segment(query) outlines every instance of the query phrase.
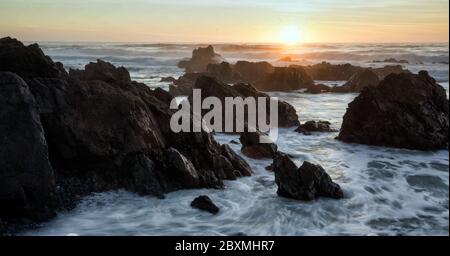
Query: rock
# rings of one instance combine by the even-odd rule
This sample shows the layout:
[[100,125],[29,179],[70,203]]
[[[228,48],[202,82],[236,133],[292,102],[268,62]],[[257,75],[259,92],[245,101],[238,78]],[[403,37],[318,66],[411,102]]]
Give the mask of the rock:
[[274,68],[270,63],[266,62],[254,62],[242,61],[238,61],[234,66],[234,71],[240,74],[242,78],[245,83],[250,83],[254,85],[260,84],[262,82],[266,79],[266,77],[274,71]]
[[376,87],[367,87],[350,104],[344,116],[341,130],[337,139],[347,142],[351,142],[372,145],[401,148],[425,150],[444,149],[448,147],[449,107],[445,89],[441,86],[425,71],[421,71],[418,75],[412,74],[392,74],[388,76]]
[[275,174],[275,181],[278,187],[277,195],[284,197],[300,200],[310,201],[320,197],[327,197],[337,199],[343,198],[343,192],[338,184],[334,183],[329,176],[321,166],[312,164],[305,161],[299,169],[290,158],[280,153],[274,160],[273,167]]
[[225,60],[218,54],[214,52],[214,48],[210,45],[204,48],[201,47],[194,50],[193,51],[191,59],[187,60],[183,60],[178,63],[178,68],[184,68],[187,73],[201,72],[205,72],[208,64],[220,63]]
[[380,60],[376,60],[372,62],[375,63],[394,63],[406,64],[410,63],[406,60],[398,60],[394,58],[387,58],[389,59]]
[[216,206],[208,196],[203,195],[196,198],[191,202],[191,207],[199,209],[203,211],[206,211],[213,214],[217,214],[218,213],[220,209]]
[[169,93],[174,96],[188,96],[191,94],[196,82],[199,77],[204,76],[211,76],[207,73],[186,73],[178,79],[172,84],[169,87]]
[[173,77],[169,76],[170,77],[162,77],[160,81],[160,82],[164,82],[173,83],[177,81],[178,80]]
[[224,144],[221,147],[222,151],[222,155],[223,155],[228,159],[229,159],[234,169],[232,174],[236,177],[251,176],[252,172],[251,168],[250,167],[246,161],[240,156],[233,151],[228,145]]
[[380,81],[384,79],[387,76],[391,74],[409,74],[411,73],[409,70],[405,69],[400,65],[390,65],[380,68],[376,68],[372,69],[373,72],[378,75]]
[[[359,71],[361,71],[363,68],[351,65],[352,64],[340,64],[336,65],[324,62],[318,64],[305,66],[304,69],[310,76],[314,80],[334,81],[338,81],[349,80],[351,76],[352,76]],[[297,65],[291,65],[292,67]]]
[[[266,120],[270,120],[270,105],[269,101],[270,97],[268,95],[258,91],[251,85],[242,83],[231,86],[218,81],[214,78],[206,76],[198,77],[195,88],[201,89],[201,94],[202,100],[208,97],[213,96],[218,98],[222,101],[222,106],[225,106],[225,97],[232,97],[234,98],[239,97],[243,98],[252,97],[256,99],[259,97],[263,97],[267,99],[266,104],[266,114],[267,112]],[[286,102],[278,101],[278,127],[290,127],[299,125],[298,117],[294,108]],[[222,120],[225,120],[225,108],[222,108],[223,116]],[[190,102],[192,102],[192,94],[189,98]],[[225,131],[225,124],[223,124],[223,131]],[[248,121],[245,118],[244,122]],[[203,113],[204,115],[208,110]],[[235,120],[234,116],[232,120]]]
[[256,132],[247,132],[241,133],[240,140],[242,147],[241,151],[245,155],[251,158],[259,159],[264,158],[272,158],[276,155],[277,151],[277,145],[274,143],[261,143],[261,137],[266,135],[258,131]]
[[243,79],[239,73],[235,71],[234,70],[232,65],[226,62],[223,62],[219,64],[209,64],[207,67],[207,74],[210,76],[214,77],[223,82],[228,83],[235,83],[243,81]]
[[293,60],[290,56],[286,56],[281,58],[277,61],[284,62],[293,62]]
[[[72,70],[69,74],[62,72],[63,67],[33,48],[1,39],[0,53],[6,53],[7,58],[1,58],[1,71],[14,71],[25,76],[24,81],[11,73],[0,74],[0,124],[0,134],[8,136],[0,137],[0,216],[1,220],[28,218],[34,220],[46,219],[52,216],[55,210],[73,208],[80,198],[91,193],[122,189],[145,195],[149,194],[161,197],[163,193],[185,188],[222,188],[224,179],[237,178],[237,173],[250,175],[250,169],[232,152],[225,152],[209,133],[174,133],[170,128],[170,120],[174,111],[168,107],[173,97],[161,88],[153,90],[144,84],[131,81],[125,68],[119,68],[102,61],[88,64],[85,70]],[[27,59],[22,68],[13,63]],[[216,170],[218,163],[223,167]],[[35,62],[43,66],[34,66]]]
[[306,134],[304,135],[309,135],[313,132],[333,132],[337,131],[335,130],[330,127],[331,123],[327,121],[308,121],[301,125],[294,131],[301,133]]
[[379,84],[380,80],[377,74],[375,73],[370,69],[365,69],[360,71],[359,71],[352,76],[347,83],[346,83],[342,86],[332,88],[331,92],[359,92],[364,88],[368,86],[376,86]]
[[[0,72],[0,179],[0,218],[4,220],[15,220],[23,218],[39,221],[52,217],[55,213],[54,193],[55,183],[54,171],[49,161],[48,150],[40,117],[37,104],[26,83],[18,75],[8,72]],[[34,73],[30,69],[29,74]]]
[[309,87],[305,92],[305,93],[316,94],[324,93],[332,91],[330,90],[332,89],[328,86],[323,84],[314,84],[314,85]]
[[308,89],[314,87],[314,82],[311,78],[301,66],[296,68],[292,67],[276,67],[272,73],[270,73],[262,83],[257,83],[256,86],[257,89],[263,91],[287,91],[298,90],[304,88]]

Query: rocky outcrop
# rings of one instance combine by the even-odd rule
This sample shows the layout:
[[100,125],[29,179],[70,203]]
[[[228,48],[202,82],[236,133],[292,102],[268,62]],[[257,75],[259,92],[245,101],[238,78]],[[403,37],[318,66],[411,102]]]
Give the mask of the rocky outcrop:
[[350,104],[344,116],[340,133],[337,138],[342,141],[381,146],[423,150],[444,149],[448,147],[449,114],[449,105],[445,90],[442,86],[438,85],[434,79],[425,71],[421,71],[418,75],[412,74],[392,74],[388,76],[376,87],[367,87]]
[[[255,98],[257,103],[258,97],[266,98],[266,120],[270,121],[270,104],[269,102],[270,98],[268,95],[258,91],[251,85],[242,83],[231,86],[218,81],[214,78],[206,76],[198,77],[195,88],[201,89],[201,94],[202,100],[207,97],[213,96],[218,98],[222,101],[222,106],[225,106],[225,97],[231,97],[235,98],[237,97],[244,98],[251,97]],[[286,102],[278,101],[278,126],[283,127],[290,127],[299,125],[298,117],[294,108]],[[222,109],[223,120],[225,120],[225,108]],[[188,98],[192,103],[192,95]],[[235,110],[233,113],[233,121],[235,118]],[[210,111],[208,110],[204,110],[204,114]],[[249,120],[245,118],[245,123]],[[248,118],[247,114],[244,115]]]
[[37,104],[26,83],[18,75],[8,72],[0,72],[0,179],[0,219],[7,220],[26,218],[33,220],[42,220],[53,216],[55,207],[53,189],[55,185],[55,178],[53,169],[50,163],[47,146]]
[[191,202],[191,207],[214,214],[216,214],[218,213],[220,209],[216,206],[208,196],[203,195],[196,198]]
[[169,76],[167,77],[162,77],[160,80],[160,82],[174,83],[178,80],[174,78],[175,77]]
[[214,52],[214,48],[210,45],[204,48],[200,47],[196,49],[194,49],[192,55],[191,59],[187,60],[183,60],[178,63],[178,68],[184,68],[187,73],[200,72],[205,72],[208,64],[220,63],[225,60],[218,54]]
[[343,192],[339,185],[333,182],[330,177],[321,166],[312,164],[305,161],[299,169],[287,155],[280,154],[274,159],[273,168],[275,175],[275,181],[278,187],[277,193],[280,196],[300,200],[310,201],[320,197],[327,197],[337,199],[343,198]]
[[238,72],[234,70],[233,66],[227,62],[223,62],[219,64],[209,64],[207,67],[207,73],[208,75],[216,78],[220,81],[227,83],[233,83],[242,82],[243,78],[241,76]]
[[384,79],[387,76],[391,74],[409,74],[411,73],[409,70],[405,69],[400,65],[388,65],[388,66],[377,68],[372,69],[373,72],[378,75],[380,81]]
[[[229,148],[221,147],[210,134],[204,132],[192,133],[173,133],[170,128],[170,119],[174,111],[168,107],[173,97],[162,89],[153,90],[144,84],[131,81],[125,68],[117,68],[103,61],[88,64],[84,70],[71,70],[68,75],[63,68],[34,47],[24,46],[12,40],[1,39],[0,52],[8,57],[0,59],[0,71],[10,71],[24,75],[24,81],[15,75],[2,73],[0,82],[0,122],[6,121],[0,127],[1,136],[0,159],[0,219],[11,218],[46,219],[59,209],[72,207],[80,197],[91,193],[123,188],[144,195],[155,195],[161,198],[164,193],[184,188],[221,188],[224,180],[252,174],[249,166]],[[25,60],[23,70],[13,63]]]
[[245,83],[249,83],[253,85],[256,85],[262,83],[266,78],[266,77],[274,71],[274,67],[269,63],[264,61],[265,62],[254,62],[242,61],[238,61],[234,66],[234,70],[241,75],[242,78]]
[[406,64],[410,63],[406,60],[398,60],[394,58],[387,58],[389,59],[379,60],[375,60],[371,62],[376,63],[394,63]]
[[[358,72],[362,70],[363,68],[349,64],[331,64],[327,62],[323,62],[318,64],[305,66],[304,68],[307,73],[315,80],[335,81],[344,80],[349,80],[351,76]],[[295,65],[290,65],[293,66]]]
[[379,84],[380,80],[377,74],[370,69],[365,69],[360,71],[359,71],[352,76],[344,85],[332,88],[331,91],[334,92],[350,93],[351,92],[359,92],[364,88],[368,86],[376,86]]
[[299,127],[294,131],[308,135],[312,134],[314,132],[333,132],[337,131],[335,130],[330,127],[331,123],[327,121],[308,121],[304,123],[299,125]]
[[277,153],[278,148],[276,144],[270,141],[265,141],[266,143],[262,143],[262,138],[264,141],[263,135],[266,140],[270,139],[267,135],[257,131],[255,132],[247,132],[241,133],[240,140],[242,146],[241,150],[243,154],[251,158],[259,159],[264,158],[273,158]]
[[263,91],[290,91],[302,89],[309,89],[314,87],[314,82],[311,78],[301,66],[296,68],[292,67],[276,67],[273,72],[268,75],[262,83],[256,83],[256,89]]

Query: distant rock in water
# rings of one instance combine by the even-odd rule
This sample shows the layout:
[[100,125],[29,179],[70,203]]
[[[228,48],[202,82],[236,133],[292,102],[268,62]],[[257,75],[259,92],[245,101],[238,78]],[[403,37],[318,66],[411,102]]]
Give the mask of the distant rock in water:
[[273,72],[268,75],[264,80],[264,81],[256,84],[256,89],[263,91],[290,91],[302,89],[302,88],[307,89],[314,87],[314,82],[310,76],[306,72],[302,67],[275,67]]
[[359,92],[364,88],[368,86],[376,86],[379,84],[380,80],[377,74],[375,73],[370,69],[365,69],[360,71],[359,71],[352,76],[347,83],[344,84],[344,85],[332,88],[331,92]]
[[266,139],[270,139],[268,136],[258,131],[254,132],[245,132],[241,133],[240,140],[242,147],[241,151],[245,155],[251,158],[259,159],[264,158],[274,158],[277,153],[278,148],[276,144],[272,142],[268,143],[260,143],[261,140],[265,135]]
[[307,121],[299,126],[295,131],[301,133],[306,134],[304,135],[309,135],[313,132],[333,132],[337,131],[333,129],[329,126],[331,125],[330,122],[326,121]]
[[170,120],[174,112],[169,106],[173,96],[159,88],[152,90],[147,85],[130,80],[127,69],[99,60],[86,66],[84,70],[71,70],[69,75],[60,63],[55,63],[36,46],[26,46],[14,39],[0,39],[0,128],[0,219],[14,222],[24,220],[40,221],[52,217],[57,210],[73,208],[81,197],[96,192],[124,189],[144,195],[163,197],[164,193],[187,188],[222,188],[224,180],[251,175],[250,166],[230,148],[225,148],[216,142],[211,134],[205,132],[175,133],[170,128]]
[[330,177],[320,165],[315,165],[305,161],[299,169],[292,160],[287,156],[283,154],[279,154],[274,160],[273,165],[273,169],[275,173],[275,181],[278,187],[277,195],[284,197],[300,200],[310,201],[320,197],[327,197],[337,199],[343,198],[343,192],[339,185],[333,182]]
[[387,58],[389,59],[379,60],[375,60],[371,62],[376,63],[394,63],[406,64],[410,63],[406,60],[398,60],[394,58]]
[[191,59],[187,60],[183,60],[178,63],[178,68],[184,68],[188,73],[199,72],[206,72],[207,65],[210,64],[220,63],[225,61],[220,55],[214,52],[214,48],[210,45],[204,48],[201,47],[194,50],[193,51]]
[[178,80],[173,77],[169,76],[170,77],[162,77],[160,80],[160,82],[164,82],[173,83]]
[[203,211],[206,211],[213,214],[217,214],[218,213],[220,209],[216,206],[208,196],[203,195],[194,199],[191,203],[191,207],[199,209]]
[[[354,66],[350,64],[341,64],[335,65],[327,62],[323,62],[318,64],[305,66],[305,71],[315,80],[334,81],[338,81],[349,80],[352,75],[359,71],[363,69],[362,67]],[[295,65],[290,65],[293,66]]]
[[338,139],[344,141],[372,145],[421,150],[427,150],[444,149],[448,147],[449,118],[449,102],[444,88],[438,84],[426,71],[422,71],[417,74],[392,74],[388,76],[376,87],[365,87],[360,95],[351,102],[343,118],[343,124]]
[[234,66],[234,68],[235,72],[239,73],[245,83],[249,83],[255,86],[261,83],[265,80],[267,76],[273,72],[274,72],[274,67],[269,63],[264,61],[260,62],[238,61]]
[[378,68],[373,68],[372,71],[376,74],[377,74],[380,80],[382,80],[387,76],[391,74],[411,74],[411,72],[409,70],[405,69],[400,65],[389,65],[384,67]]
[[293,62],[293,60],[290,56],[286,56],[281,58],[277,61],[286,62]]

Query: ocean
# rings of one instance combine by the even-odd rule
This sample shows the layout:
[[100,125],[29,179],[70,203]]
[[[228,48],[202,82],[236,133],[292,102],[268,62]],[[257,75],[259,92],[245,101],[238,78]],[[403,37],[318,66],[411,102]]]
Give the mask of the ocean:
[[[321,199],[311,202],[298,201],[277,197],[273,173],[263,168],[271,164],[271,160],[253,160],[242,155],[252,167],[255,175],[232,181],[226,181],[224,190],[203,189],[170,192],[163,201],[150,196],[142,197],[126,191],[115,191],[93,194],[83,199],[75,209],[69,212],[60,212],[56,218],[25,234],[30,235],[449,235],[449,155],[447,150],[427,152],[343,143],[334,139],[338,133],[315,134],[308,136],[284,128],[279,130],[278,145],[280,150],[293,156],[298,166],[305,160],[321,165],[342,188],[345,196],[343,200]],[[278,67],[293,64],[312,64],[324,61],[376,67],[395,64],[381,62],[391,58],[408,61],[400,64],[413,72],[426,69],[449,93],[449,43],[408,44],[306,44],[294,47],[286,47],[278,45],[224,44],[213,45],[216,51],[231,63],[238,60],[267,61]],[[193,49],[205,45],[200,44],[72,43],[39,43],[44,52],[54,60],[62,62],[66,68],[82,68],[89,62],[102,59],[127,68],[134,80],[145,83],[150,87],[168,89],[169,83],[160,82],[161,77],[171,76],[179,78],[184,72],[176,66],[181,58],[189,58]],[[273,92],[269,95],[287,101],[295,107],[301,121],[314,120],[329,120],[333,128],[339,129],[347,106],[358,94],[322,94],[314,95],[297,92]],[[217,216],[191,208],[190,203],[196,196],[207,194],[221,209]],[[240,145],[229,142],[239,138],[233,135],[216,134],[216,141],[227,143],[240,155]],[[290,56],[294,62],[278,61],[283,56]],[[317,81],[329,84],[341,84],[346,81]]]

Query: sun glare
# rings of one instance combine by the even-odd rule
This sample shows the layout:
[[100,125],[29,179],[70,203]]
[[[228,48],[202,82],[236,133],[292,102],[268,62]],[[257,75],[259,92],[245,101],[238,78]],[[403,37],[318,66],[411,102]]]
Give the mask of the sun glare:
[[288,45],[293,45],[299,43],[301,38],[300,37],[300,32],[298,28],[294,26],[289,26],[282,29],[280,34],[281,36],[281,42]]

